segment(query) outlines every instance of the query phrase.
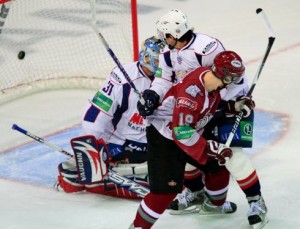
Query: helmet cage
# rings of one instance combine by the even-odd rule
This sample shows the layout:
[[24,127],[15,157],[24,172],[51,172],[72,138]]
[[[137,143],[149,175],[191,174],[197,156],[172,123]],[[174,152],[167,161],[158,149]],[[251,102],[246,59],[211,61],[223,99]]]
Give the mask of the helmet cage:
[[147,39],[146,39],[143,44],[141,50],[139,54],[139,61],[141,65],[145,67],[153,73],[151,74],[155,74],[156,70],[157,70],[159,61],[158,62],[159,56],[159,54],[164,45],[161,40],[156,38],[157,37],[152,37]]

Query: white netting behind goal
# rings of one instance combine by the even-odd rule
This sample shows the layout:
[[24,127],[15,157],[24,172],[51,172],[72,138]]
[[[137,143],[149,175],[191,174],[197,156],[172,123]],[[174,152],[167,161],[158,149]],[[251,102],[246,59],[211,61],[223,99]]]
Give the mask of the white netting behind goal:
[[[98,88],[101,81],[111,71],[115,64],[100,41],[90,24],[91,16],[90,0],[22,0],[7,2],[1,5],[0,20],[0,103],[6,102],[14,98],[41,90],[61,88]],[[96,0],[96,10],[97,26],[103,35],[121,63],[127,63],[133,61],[132,14],[131,16],[131,0]],[[18,54],[22,49],[25,53],[24,59],[19,59]]]

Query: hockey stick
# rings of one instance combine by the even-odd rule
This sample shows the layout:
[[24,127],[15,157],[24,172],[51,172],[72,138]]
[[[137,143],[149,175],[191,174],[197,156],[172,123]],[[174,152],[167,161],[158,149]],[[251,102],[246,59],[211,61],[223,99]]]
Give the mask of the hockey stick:
[[[138,195],[138,196],[143,198],[148,192],[149,194],[149,189],[137,183],[130,179],[125,177],[114,171],[109,169],[108,174],[108,179],[114,183],[118,185],[127,189],[128,190],[133,192]],[[12,129],[17,131],[43,144],[44,144],[53,149],[70,157],[73,157],[73,154],[72,154],[57,146],[34,134],[22,128],[15,124],[12,124]]]
[[[252,83],[251,87],[246,96],[248,97],[251,96],[258,80],[271,49],[275,40],[275,35],[273,31],[270,23],[266,15],[262,9],[258,8],[256,11],[257,14],[260,18],[268,34],[268,44],[263,58],[257,71]],[[232,129],[225,144],[228,148],[229,147],[231,143],[235,133],[243,116],[243,112],[241,111],[236,117],[236,119]]]
[[134,91],[139,97],[139,99],[142,105],[146,104],[145,103],[145,101],[141,94],[136,88],[133,82],[130,78],[126,71],[123,67],[113,51],[108,44],[106,40],[99,30],[98,29],[96,25],[96,4],[95,0],[90,0],[91,9],[91,13],[92,17],[91,22],[92,27],[100,40],[109,54],[120,70],[123,74],[129,84]]

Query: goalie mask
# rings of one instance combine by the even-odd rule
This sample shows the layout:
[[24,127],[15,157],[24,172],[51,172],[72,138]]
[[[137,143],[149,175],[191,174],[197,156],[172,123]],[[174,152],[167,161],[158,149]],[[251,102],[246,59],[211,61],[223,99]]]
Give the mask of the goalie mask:
[[142,45],[141,50],[139,54],[139,60],[140,64],[150,70],[152,73],[154,75],[158,67],[159,59],[159,54],[164,45],[162,41],[156,37],[153,36],[145,40],[143,44]]
[[241,79],[244,74],[245,70],[245,68],[241,58],[239,55],[232,51],[223,51],[216,56],[212,67],[212,71],[215,76],[220,79],[221,79],[224,85],[227,85],[231,83],[236,83],[240,82]]
[[188,21],[187,17],[182,11],[175,9],[170,11],[159,19],[156,24],[159,38],[165,42],[166,38],[166,34],[168,34],[172,35],[175,39],[179,39],[186,33],[190,30],[193,30]]

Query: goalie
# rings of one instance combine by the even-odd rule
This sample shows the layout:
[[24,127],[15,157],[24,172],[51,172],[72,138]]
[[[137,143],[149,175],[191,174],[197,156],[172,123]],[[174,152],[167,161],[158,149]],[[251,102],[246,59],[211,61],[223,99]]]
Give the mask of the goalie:
[[[61,191],[69,192],[76,192],[85,191],[111,196],[125,198],[140,198],[135,194],[117,185],[105,178],[108,167],[113,170],[143,185],[148,186],[148,175],[146,160],[146,154],[147,152],[145,130],[146,128],[145,121],[138,111],[136,105],[139,98],[133,90],[118,67],[115,67],[107,77],[102,87],[98,90],[93,98],[89,100],[82,121],[82,125],[83,135],[89,135],[94,136],[97,140],[92,143],[95,150],[86,150],[85,154],[89,160],[85,160],[82,164],[81,155],[77,156],[75,149],[82,149],[78,144],[84,144],[81,137],[72,140],[72,146],[75,152],[75,157],[59,164],[58,169],[59,173],[55,188]],[[150,37],[144,41],[139,56],[139,61],[123,65],[123,67],[134,83],[138,91],[142,92],[149,88],[158,65],[158,56],[163,44],[157,37]],[[98,167],[92,169],[95,160],[101,162]]]

